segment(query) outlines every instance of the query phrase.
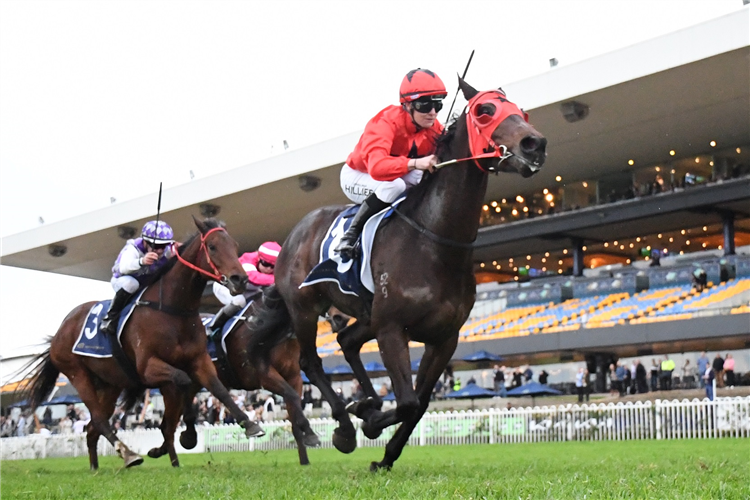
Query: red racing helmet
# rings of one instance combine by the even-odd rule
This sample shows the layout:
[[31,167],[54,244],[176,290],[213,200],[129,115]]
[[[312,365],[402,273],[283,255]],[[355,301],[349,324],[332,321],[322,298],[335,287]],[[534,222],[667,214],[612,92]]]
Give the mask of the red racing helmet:
[[400,103],[405,103],[414,101],[423,97],[432,96],[440,96],[440,99],[447,97],[446,87],[440,78],[435,73],[426,69],[418,68],[407,73],[402,82],[400,88]]
[[259,247],[258,252],[259,258],[268,264],[275,265],[280,251],[281,247],[278,243],[269,241],[264,243]]

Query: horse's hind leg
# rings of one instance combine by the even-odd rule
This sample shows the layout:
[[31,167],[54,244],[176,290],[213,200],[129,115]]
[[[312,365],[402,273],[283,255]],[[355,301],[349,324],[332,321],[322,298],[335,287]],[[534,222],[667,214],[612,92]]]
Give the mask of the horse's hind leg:
[[301,353],[301,366],[311,383],[318,387],[325,400],[330,404],[332,411],[332,416],[339,422],[339,426],[334,431],[332,439],[334,445],[341,453],[352,453],[356,448],[356,431],[346,410],[344,402],[333,390],[330,379],[324,372],[321,359],[317,353],[316,341],[317,331],[317,315],[311,315],[307,317],[299,311],[294,311],[290,309],[290,313],[293,320],[294,331],[300,343]]
[[398,458],[412,433],[427,409],[433,389],[453,354],[457,344],[458,336],[457,334],[438,346],[426,345],[424,353],[417,376],[416,389],[419,405],[417,410],[404,417],[402,423],[387,444],[384,459],[380,462],[372,462],[370,468],[372,472],[382,468],[389,469]]
[[365,394],[370,400],[368,406],[378,409],[382,408],[382,400],[375,390],[361,360],[360,353],[362,346],[367,342],[374,339],[375,336],[369,326],[362,324],[358,321],[340,331],[337,336],[337,340],[341,348],[346,360],[352,369],[355,376],[359,382]]
[[306,446],[316,446],[320,444],[319,440],[311,428],[308,420],[304,415],[299,394],[277,371],[274,367],[270,367],[268,371],[261,377],[261,384],[263,388],[283,397],[286,404],[289,419],[292,425],[292,431],[297,445],[300,463],[302,465],[308,465],[309,463]]
[[79,365],[78,369],[70,368],[64,371],[77,391],[82,401],[91,413],[91,419],[87,431],[87,441],[91,470],[98,469],[97,445],[99,437],[103,435],[115,448],[123,459],[127,468],[143,463],[143,458],[133,452],[117,438],[109,423],[109,419],[114,411],[115,404],[120,392],[118,388],[108,386],[97,391],[91,379],[91,375],[85,367]]

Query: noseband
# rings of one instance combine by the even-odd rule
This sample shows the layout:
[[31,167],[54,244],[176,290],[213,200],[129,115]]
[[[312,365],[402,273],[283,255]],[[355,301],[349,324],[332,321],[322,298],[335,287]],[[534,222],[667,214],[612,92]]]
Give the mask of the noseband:
[[226,232],[225,228],[219,227],[213,228],[204,234],[201,235],[201,248],[204,252],[208,263],[215,272],[212,274],[189,262],[182,257],[179,253],[177,246],[174,247],[174,251],[177,258],[184,265],[202,274],[212,280],[218,282],[223,285],[227,285],[228,281],[227,277],[219,273],[218,269],[211,260],[206,244],[207,237],[214,232],[221,231]]

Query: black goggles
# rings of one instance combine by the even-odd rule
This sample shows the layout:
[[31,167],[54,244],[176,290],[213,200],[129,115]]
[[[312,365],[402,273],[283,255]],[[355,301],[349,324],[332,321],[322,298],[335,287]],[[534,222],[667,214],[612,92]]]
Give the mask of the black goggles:
[[429,100],[425,101],[417,100],[412,103],[413,109],[418,112],[423,113],[430,113],[434,108],[437,113],[442,109],[443,105],[442,101],[436,100]]
[[166,248],[169,244],[168,243],[156,244],[149,242],[148,243],[149,247],[154,250],[162,250]]
[[259,264],[272,269],[276,266],[275,265],[261,259],[259,260]]

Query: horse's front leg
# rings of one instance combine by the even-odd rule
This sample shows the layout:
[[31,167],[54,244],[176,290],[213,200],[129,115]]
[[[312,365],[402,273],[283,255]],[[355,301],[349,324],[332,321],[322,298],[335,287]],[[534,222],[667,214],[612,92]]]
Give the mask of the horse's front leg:
[[399,456],[416,426],[428,408],[433,389],[454,353],[458,340],[458,331],[456,334],[441,344],[436,346],[426,345],[424,354],[418,371],[416,383],[416,393],[420,404],[415,411],[405,416],[402,423],[386,446],[385,456],[381,462],[372,462],[370,468],[372,472],[382,468],[390,469]]
[[174,445],[174,435],[183,410],[184,393],[187,392],[188,386],[179,387],[175,384],[166,384],[159,387],[164,399],[165,411],[160,427],[164,439],[163,444],[159,447],[153,448],[148,452],[148,456],[152,458],[158,458],[165,454],[169,454],[172,467],[179,467],[179,462]]
[[362,324],[358,321],[346,327],[338,333],[337,340],[341,348],[347,362],[351,367],[356,378],[360,384],[367,398],[369,397],[368,406],[379,410],[382,406],[382,400],[375,390],[361,360],[360,352],[363,345],[367,342],[374,339],[375,336],[369,326]]
[[192,403],[196,394],[200,389],[200,387],[194,384],[184,393],[183,406],[183,421],[186,428],[180,435],[179,441],[182,447],[186,449],[193,449],[197,444],[197,434],[195,425],[198,415],[198,407]]
[[332,387],[330,379],[324,372],[321,359],[317,353],[316,339],[317,335],[317,316],[307,318],[300,311],[291,312],[294,325],[294,330],[300,344],[301,352],[301,366],[311,383],[318,387],[323,397],[331,406],[333,418],[339,422],[339,426],[334,431],[332,441],[337,450],[343,453],[352,453],[357,447],[356,430],[346,410],[345,403],[336,393]]
[[381,356],[390,376],[393,390],[396,398],[397,405],[396,409],[382,412],[367,405],[358,406],[351,409],[356,415],[364,420],[363,431],[368,438],[373,439],[379,436],[383,429],[404,420],[414,413],[419,406],[419,402],[412,383],[411,368],[408,345],[408,338],[405,334],[401,325],[393,324],[378,329],[377,338]]
[[309,421],[304,415],[301,403],[301,399],[297,391],[287,383],[274,367],[270,367],[265,374],[261,375],[261,384],[263,388],[283,397],[286,404],[289,419],[292,426],[292,430],[298,449],[299,460],[301,465],[309,465],[309,461],[306,446],[318,446],[320,442],[317,436],[311,429]]
[[258,423],[250,421],[247,415],[237,405],[232,398],[225,386],[220,382],[214,365],[207,352],[196,358],[193,364],[192,376],[194,381],[207,389],[224,404],[231,414],[244,430],[247,437],[260,437],[266,434]]

